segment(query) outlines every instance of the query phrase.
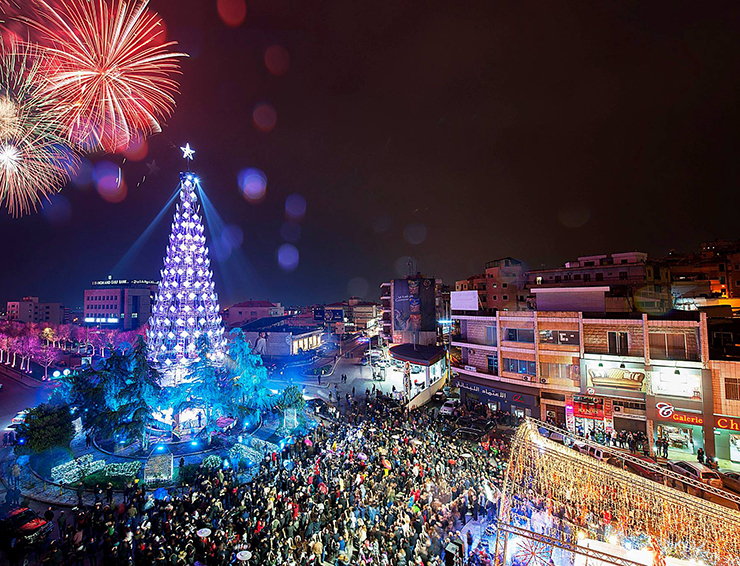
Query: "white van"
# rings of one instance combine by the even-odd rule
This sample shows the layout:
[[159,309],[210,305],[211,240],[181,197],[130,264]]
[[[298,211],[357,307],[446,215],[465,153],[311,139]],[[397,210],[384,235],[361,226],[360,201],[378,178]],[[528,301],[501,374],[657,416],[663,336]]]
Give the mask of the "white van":
[[670,461],[667,466],[673,471],[705,484],[718,488],[723,488],[723,483],[721,477],[715,472],[702,464],[698,463],[679,461]]

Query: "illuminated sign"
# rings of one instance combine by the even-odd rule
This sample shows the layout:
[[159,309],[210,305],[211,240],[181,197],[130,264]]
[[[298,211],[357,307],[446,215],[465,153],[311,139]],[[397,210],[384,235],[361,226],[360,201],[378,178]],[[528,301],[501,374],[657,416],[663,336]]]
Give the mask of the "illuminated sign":
[[715,426],[720,429],[740,432],[740,418],[729,417],[719,416],[715,416]]
[[637,392],[644,392],[646,387],[646,374],[642,365],[604,361],[597,363],[590,362],[586,367],[586,386],[587,390],[594,390],[613,389]]
[[702,425],[703,423],[702,415],[676,410],[672,404],[664,402],[655,403],[658,414],[661,419],[683,424],[694,425]]

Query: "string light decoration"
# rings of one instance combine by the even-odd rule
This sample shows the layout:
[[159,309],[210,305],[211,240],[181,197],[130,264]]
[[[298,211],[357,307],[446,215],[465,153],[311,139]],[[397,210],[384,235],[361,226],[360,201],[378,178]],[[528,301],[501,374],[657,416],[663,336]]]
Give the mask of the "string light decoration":
[[225,339],[218,299],[215,289],[197,192],[201,190],[198,176],[191,172],[180,173],[180,200],[175,213],[161,277],[147,332],[147,342],[151,360],[159,367],[164,377],[163,386],[176,385],[187,380],[187,366],[198,357],[197,344],[201,336],[208,336],[211,360],[218,363],[223,360]]
[[[633,550],[650,549],[654,557],[671,557],[720,566],[740,564],[740,512],[653,481],[588,456],[543,437],[534,420],[528,419],[519,429],[513,439],[499,514],[500,531],[497,540],[509,541],[504,526],[508,524],[526,528],[534,534],[539,533],[556,539],[561,548],[572,549],[583,539],[599,540]],[[614,563],[621,563],[616,555]]]
[[523,539],[519,546],[519,550],[515,554],[520,563],[526,566],[548,566],[551,559],[552,547],[540,541],[531,539]]

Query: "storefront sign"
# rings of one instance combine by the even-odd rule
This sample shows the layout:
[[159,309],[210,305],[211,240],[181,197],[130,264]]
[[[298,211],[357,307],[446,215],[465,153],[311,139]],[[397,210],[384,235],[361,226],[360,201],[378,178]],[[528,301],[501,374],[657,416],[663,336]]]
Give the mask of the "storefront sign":
[[565,408],[566,426],[567,430],[571,432],[575,432],[575,418],[573,406],[572,404],[566,404]]
[[499,390],[457,379],[453,381],[453,385],[462,389],[477,393],[481,393],[491,397],[508,401],[513,404],[532,406],[536,406],[536,399],[534,396],[510,392]]
[[720,416],[715,416],[715,428],[732,431],[740,432],[740,418]]
[[613,400],[608,398],[604,400],[604,410],[603,408],[604,416],[604,424],[606,432],[610,432],[614,429],[613,414],[614,416],[613,405]]
[[656,409],[660,418],[660,419],[683,424],[694,425],[702,425],[703,423],[702,415],[676,410],[672,404],[665,402],[658,402],[656,405]]

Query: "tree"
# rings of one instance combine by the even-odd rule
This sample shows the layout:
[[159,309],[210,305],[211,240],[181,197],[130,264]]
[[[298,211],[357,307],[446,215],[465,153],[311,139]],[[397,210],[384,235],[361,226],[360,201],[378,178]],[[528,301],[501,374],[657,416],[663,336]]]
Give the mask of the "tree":
[[48,380],[48,367],[59,361],[60,357],[61,357],[59,351],[55,348],[48,344],[36,350],[35,356],[35,360],[44,367],[44,380]]
[[41,338],[45,341],[47,346],[54,345],[57,339],[54,329],[49,326],[45,326],[42,330],[40,334]]
[[189,368],[189,385],[187,389],[187,399],[176,408],[177,413],[186,407],[203,409],[205,419],[205,432],[210,443],[212,433],[217,430],[216,422],[219,416],[229,414],[233,406],[233,393],[226,371],[212,359],[210,343],[206,335],[201,335],[197,344],[198,357],[191,364]]
[[159,406],[162,396],[162,389],[160,385],[161,376],[155,367],[149,362],[146,342],[140,334],[133,348],[129,348],[126,355],[127,365],[129,369],[124,387],[119,394],[119,406],[116,416],[116,433],[128,439],[140,438],[142,447],[146,449],[146,432],[148,424],[152,421],[154,408]]
[[23,423],[18,426],[17,435],[20,444],[16,449],[16,454],[40,453],[54,447],[68,448],[74,436],[73,416],[68,405],[58,405],[42,404],[29,410]]
[[275,402],[267,386],[267,370],[262,363],[262,357],[258,354],[254,354],[250,345],[240,328],[236,328],[230,332],[229,355],[229,368],[233,375],[234,401],[244,407],[254,410],[259,414],[274,407]]

